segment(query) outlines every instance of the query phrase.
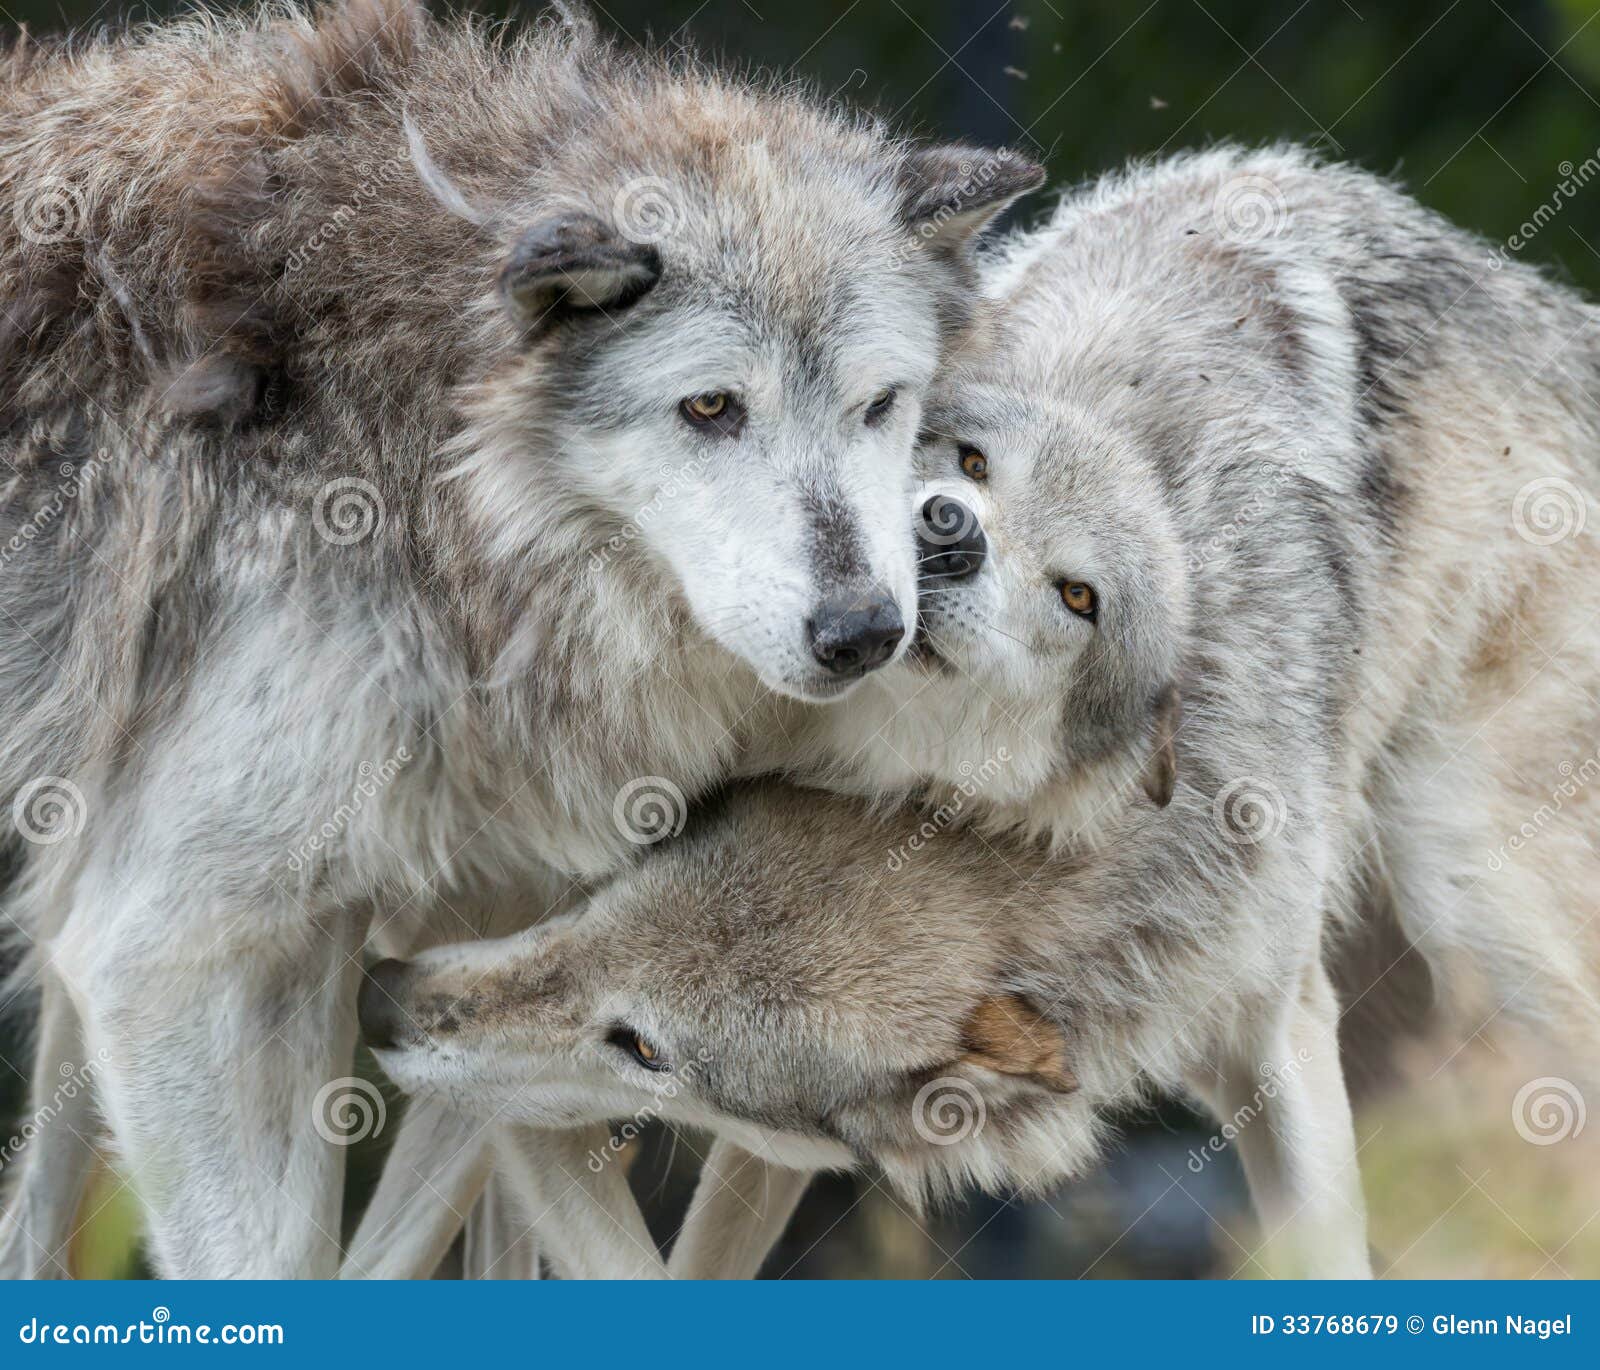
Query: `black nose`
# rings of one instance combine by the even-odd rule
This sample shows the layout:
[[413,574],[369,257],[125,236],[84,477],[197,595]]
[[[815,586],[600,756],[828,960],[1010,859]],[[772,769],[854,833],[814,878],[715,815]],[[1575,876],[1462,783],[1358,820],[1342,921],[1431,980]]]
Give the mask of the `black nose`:
[[395,1046],[409,1020],[403,1006],[402,982],[407,970],[406,963],[392,958],[377,961],[366,973],[358,995],[358,1020],[363,1037],[370,1047],[381,1049]]
[[823,601],[807,625],[813,657],[828,671],[841,676],[864,674],[886,663],[904,637],[905,627],[899,608],[893,599],[883,595],[833,597]]
[[972,576],[979,570],[987,554],[987,541],[977,514],[966,505],[948,495],[933,495],[921,508],[917,521],[916,536],[919,558],[919,574],[923,580],[955,580]]

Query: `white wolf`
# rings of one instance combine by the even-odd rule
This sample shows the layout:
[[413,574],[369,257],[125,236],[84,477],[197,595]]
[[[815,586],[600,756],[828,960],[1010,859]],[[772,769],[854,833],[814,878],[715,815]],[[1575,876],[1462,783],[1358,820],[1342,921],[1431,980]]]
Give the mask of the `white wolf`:
[[[1591,306],[1436,218],[1382,181],[1295,152],[1219,150],[1117,175],[1064,202],[1050,227],[1019,239],[991,270],[1000,310],[993,338],[941,380],[926,421],[930,496],[977,512],[927,548],[921,662],[825,722],[862,731],[859,776],[942,720],[953,758],[1007,757],[979,793],[875,827],[860,807],[788,790],[739,792],[675,847],[599,892],[587,914],[497,945],[445,949],[375,972],[364,1011],[396,1080],[528,1116],[625,1117],[660,1096],[663,1069],[694,1064],[660,1109],[721,1137],[673,1266],[687,1274],[751,1274],[801,1189],[797,1166],[875,1164],[911,1195],[1050,1184],[1093,1159],[1100,1110],[1154,1085],[1192,1091],[1224,1121],[1250,1115],[1237,1140],[1266,1234],[1290,1268],[1333,1277],[1368,1273],[1365,1223],[1339,1037],[1343,1011],[1414,991],[1383,962],[1339,997],[1333,969],[1390,936],[1428,961],[1438,998],[1402,1007],[1455,1013],[1459,1031],[1532,1031],[1555,1068],[1588,1073],[1600,1038],[1600,939],[1589,896],[1600,874],[1591,835],[1600,649],[1600,557],[1586,523],[1600,445],[1600,365]],[[983,1125],[941,1136],[928,1104],[941,1087]]]
[[[371,932],[391,951],[517,924],[637,854],[634,799],[693,797],[736,765],[750,713],[768,693],[831,702],[902,651],[915,597],[914,546],[905,511],[922,399],[943,352],[968,321],[970,236],[1043,173],[1022,158],[913,145],[788,87],[731,80],[690,60],[628,56],[577,23],[551,21],[504,43],[468,22],[432,23],[400,0],[354,0],[315,17],[203,18],[58,50],[22,42],[0,76],[0,217],[18,229],[0,242],[0,541],[8,549],[0,624],[0,802],[15,819],[5,911],[48,956],[39,1079],[88,1052],[113,1140],[148,1213],[154,1261],[165,1275],[329,1275],[336,1269],[342,1153],[314,1125],[322,1087],[349,1072],[361,947]],[[26,1167],[2,1264],[15,1273],[54,1273],[91,1153],[45,1139]],[[612,1239],[635,1264],[634,1226]]]

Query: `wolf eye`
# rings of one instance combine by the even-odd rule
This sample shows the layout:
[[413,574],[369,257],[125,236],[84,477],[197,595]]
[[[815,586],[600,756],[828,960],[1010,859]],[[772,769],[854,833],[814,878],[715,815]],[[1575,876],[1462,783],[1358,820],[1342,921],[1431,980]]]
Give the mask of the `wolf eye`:
[[1063,602],[1071,612],[1092,621],[1097,617],[1097,596],[1092,586],[1080,581],[1063,581],[1058,588]]
[[737,436],[747,414],[737,398],[729,392],[704,392],[684,399],[679,404],[680,415],[693,427],[723,436]]
[[978,482],[986,481],[988,474],[988,462],[983,453],[974,447],[963,444],[957,447],[961,471],[971,479]]
[[865,412],[865,422],[870,426],[876,425],[884,419],[893,407],[897,396],[896,387],[888,387],[879,393],[869,404]]
[[658,1047],[642,1033],[628,1026],[619,1024],[608,1033],[607,1042],[625,1052],[638,1064],[653,1071],[669,1071],[671,1067]]

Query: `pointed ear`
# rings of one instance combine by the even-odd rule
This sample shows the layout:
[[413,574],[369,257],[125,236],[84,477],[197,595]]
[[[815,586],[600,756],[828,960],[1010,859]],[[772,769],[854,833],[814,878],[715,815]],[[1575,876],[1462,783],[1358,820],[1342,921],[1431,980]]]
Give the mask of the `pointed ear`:
[[916,149],[909,155],[900,173],[904,192],[902,215],[907,228],[925,244],[958,251],[965,247],[982,228],[1019,197],[1041,186],[1046,172],[1036,163],[1009,150],[946,145]]
[[1176,780],[1175,736],[1181,720],[1181,699],[1176,685],[1169,683],[1158,697],[1153,709],[1151,751],[1142,774],[1142,782],[1146,795],[1159,808],[1165,808],[1172,798]]
[[963,1062],[1010,1076],[1025,1077],[1053,1093],[1070,1093],[1078,1089],[1078,1081],[1067,1066],[1065,1040],[1059,1028],[1041,1014],[1021,995],[1009,995],[984,1000],[974,1011],[963,1028]]
[[634,303],[656,285],[661,273],[660,255],[652,244],[634,242],[592,216],[575,214],[545,220],[528,229],[514,246],[499,276],[499,287],[509,313],[520,328],[530,331],[582,311],[617,311]]

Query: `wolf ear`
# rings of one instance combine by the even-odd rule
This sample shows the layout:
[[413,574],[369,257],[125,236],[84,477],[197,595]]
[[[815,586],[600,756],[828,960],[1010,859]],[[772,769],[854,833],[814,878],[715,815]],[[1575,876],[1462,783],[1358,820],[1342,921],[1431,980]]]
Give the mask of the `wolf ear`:
[[1158,808],[1164,808],[1170,803],[1175,788],[1177,767],[1175,749],[1175,736],[1181,720],[1181,699],[1176,685],[1169,683],[1159,695],[1153,708],[1151,750],[1141,777],[1145,793]]
[[1019,197],[1039,187],[1045,179],[1045,168],[1013,151],[947,145],[916,149],[907,158],[900,173],[904,194],[902,213],[907,228],[924,243],[960,251],[988,223]]
[[583,311],[615,311],[633,304],[655,286],[661,275],[661,258],[653,245],[633,241],[591,215],[573,214],[544,220],[525,231],[512,250],[499,276],[500,293],[513,320],[523,331],[532,331],[560,319]]
[[976,1066],[1008,1076],[1023,1077],[1054,1093],[1067,1094],[1076,1090],[1079,1083],[1066,1064],[1066,1042],[1059,1028],[1018,994],[987,999],[978,1005],[964,1026],[962,1063]]

